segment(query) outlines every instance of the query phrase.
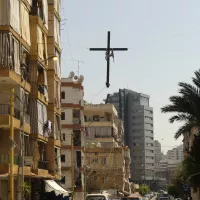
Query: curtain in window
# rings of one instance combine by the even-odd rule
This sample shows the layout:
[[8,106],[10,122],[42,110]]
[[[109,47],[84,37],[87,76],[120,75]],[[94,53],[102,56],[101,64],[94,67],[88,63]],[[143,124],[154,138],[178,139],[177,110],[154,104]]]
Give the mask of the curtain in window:
[[55,50],[57,58],[58,58],[57,61],[54,62],[55,70],[55,72],[59,78],[61,78],[61,74],[60,63],[60,55],[58,51],[56,50]]
[[29,3],[32,7],[32,0],[28,0]]
[[10,25],[16,32],[20,34],[20,11],[19,7],[20,5],[19,0],[0,0],[0,25]]
[[49,100],[48,95],[48,89],[47,76],[47,74],[45,68],[43,72],[44,76],[44,84],[46,88],[45,87],[45,91],[44,95],[46,99],[47,102]]
[[54,0],[54,7],[56,11],[60,14],[60,0]]
[[37,36],[38,50],[38,55],[42,61],[43,59],[44,61],[44,46],[43,35],[42,31],[38,26],[37,29]]
[[20,52],[19,43],[16,39],[13,39],[14,46],[13,44],[14,48],[14,67],[15,71],[17,74],[21,74],[20,67],[20,54],[19,50]]
[[42,0],[43,11],[44,21],[44,25],[48,30],[48,5],[47,0]]
[[43,135],[43,126],[44,124],[43,121],[44,123],[43,118],[43,109],[42,102],[41,104],[38,100],[37,104],[38,114],[38,133],[41,135]]
[[58,20],[56,16],[54,16],[54,32],[55,36],[54,34],[55,41],[59,46],[60,44],[60,22]]
[[47,66],[48,62],[48,57],[47,44],[47,37],[44,33],[43,36],[43,41],[44,45],[43,43],[44,47],[44,57],[45,63]]
[[30,37],[30,28],[29,19],[29,15],[28,11],[26,7],[22,2],[21,4],[21,33],[22,37],[29,45],[31,44]]

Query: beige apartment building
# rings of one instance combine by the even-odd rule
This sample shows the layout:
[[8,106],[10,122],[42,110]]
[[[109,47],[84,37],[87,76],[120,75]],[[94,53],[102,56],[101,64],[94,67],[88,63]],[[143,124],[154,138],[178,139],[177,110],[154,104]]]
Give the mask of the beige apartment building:
[[72,71],[67,78],[61,78],[61,94],[62,110],[61,114],[62,138],[61,162],[62,170],[62,183],[64,188],[71,191],[73,195],[73,199],[78,200],[84,198],[84,169],[85,147],[84,149],[85,141],[84,116],[83,112],[84,106],[83,100],[84,92],[83,86],[82,84],[83,80],[83,76],[76,76]]
[[[61,130],[60,117],[61,113],[60,86],[60,56],[61,52],[60,41],[60,0],[1,0],[0,3],[0,98],[0,178],[0,197],[5,200],[11,195],[13,195],[12,199],[21,199],[22,184],[23,180],[31,185],[31,195],[29,198],[33,199],[44,198],[49,192],[54,191],[58,194],[57,190],[59,187],[54,180],[59,180],[61,176],[61,164],[60,160],[61,154],[61,147],[60,136]],[[14,87],[14,114],[13,118],[14,134],[14,138],[9,139],[9,134],[11,127],[12,116],[10,114],[10,98],[11,94],[9,91]],[[11,181],[9,181],[9,177],[11,170],[14,174],[14,192],[10,190]],[[14,164],[13,168],[10,167],[10,148],[14,148]],[[62,191],[66,195],[68,191]]]
[[127,195],[131,193],[131,184],[129,183],[130,173],[130,152],[129,148],[123,146],[123,124],[118,118],[117,110],[115,109],[114,105],[110,104],[98,104],[96,105],[90,104],[84,106],[84,113],[86,132],[86,184],[87,192],[101,191],[106,190],[113,190],[114,195],[119,193],[117,192]]

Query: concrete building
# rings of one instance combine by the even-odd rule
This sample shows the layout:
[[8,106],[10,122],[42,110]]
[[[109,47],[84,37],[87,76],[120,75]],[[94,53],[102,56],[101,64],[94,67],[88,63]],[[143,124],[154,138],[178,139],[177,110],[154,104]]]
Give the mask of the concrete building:
[[129,145],[131,156],[131,173],[132,179],[141,182],[142,181],[148,182],[154,179],[154,143],[153,120],[153,109],[149,105],[149,96],[144,94],[138,93],[130,90],[124,89],[119,89],[119,92],[112,94],[107,94],[106,104],[114,104],[116,107],[119,114],[120,119],[124,120],[124,131],[125,129],[124,139],[125,145]]
[[[27,183],[31,184],[31,199],[42,199],[49,192],[54,190],[57,191],[55,187],[59,187],[53,179],[59,180],[61,176],[60,149],[61,148],[60,137],[60,65],[60,56],[61,52],[60,45],[60,1],[52,0],[14,0],[1,0],[0,5],[0,94],[1,98],[0,105],[0,129],[1,133],[0,146],[0,197],[5,200],[12,194],[9,187],[13,183],[8,181],[9,172],[14,171],[14,199],[21,199],[22,184],[23,176]],[[11,95],[8,91],[14,87],[15,102],[14,100],[14,138],[9,142],[9,131],[11,127],[10,120],[11,120],[9,100]],[[9,165],[10,159],[10,142],[14,150],[14,166],[12,170]],[[21,159],[24,158],[24,166],[22,169]],[[20,149],[24,150],[22,154]]]
[[167,185],[171,183],[174,177],[176,169],[181,163],[180,160],[176,160],[166,159],[165,160],[161,160],[160,159],[159,164],[155,169],[155,180],[159,182],[159,187],[161,188],[165,188],[166,190]]
[[61,85],[62,111],[61,115],[62,137],[62,149],[61,154],[62,176],[63,176],[62,181],[63,187],[70,190],[74,192],[73,199],[84,199],[84,151],[85,141],[84,120],[84,116],[83,111],[84,107],[83,100],[84,92],[82,83],[83,81],[83,76],[78,77],[74,75],[74,72],[71,72],[68,78],[61,78]]
[[116,195],[118,190],[122,193],[127,194],[131,194],[131,184],[129,183],[130,173],[130,152],[128,147],[124,147],[122,143],[123,133],[124,135],[123,127],[123,123],[118,118],[117,111],[113,105],[109,104],[105,105],[106,104],[91,105],[85,105],[84,110],[85,123],[86,131],[86,151],[87,181],[86,179],[87,185],[86,186],[88,192],[105,190],[114,189]]
[[155,168],[159,165],[159,161],[162,160],[161,145],[159,141],[155,140],[154,142],[154,146],[155,160]]
[[176,160],[183,161],[184,158],[183,145],[181,145],[177,147],[170,150],[168,150],[167,155],[167,159]]

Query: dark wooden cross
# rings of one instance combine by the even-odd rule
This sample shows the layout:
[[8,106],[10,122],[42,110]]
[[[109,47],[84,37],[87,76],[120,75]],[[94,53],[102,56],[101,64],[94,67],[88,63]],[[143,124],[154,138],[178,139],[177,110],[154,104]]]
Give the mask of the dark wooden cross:
[[88,50],[93,51],[106,51],[106,55],[107,67],[107,76],[106,83],[107,89],[110,85],[109,81],[110,67],[110,57],[113,57],[114,58],[113,52],[116,51],[128,51],[128,48],[111,48],[110,45],[110,31],[108,31],[107,40],[107,48],[91,48]]

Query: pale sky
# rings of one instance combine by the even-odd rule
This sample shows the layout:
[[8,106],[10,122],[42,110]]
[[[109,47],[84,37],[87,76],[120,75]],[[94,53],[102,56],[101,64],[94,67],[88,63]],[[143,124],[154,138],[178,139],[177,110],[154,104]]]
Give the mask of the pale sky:
[[[83,61],[85,63],[80,65],[80,74],[84,75],[85,100],[94,103],[101,103],[108,93],[112,93],[116,91],[120,88],[127,88],[132,90],[150,95],[150,104],[154,109],[154,126],[155,138],[161,142],[164,151],[170,149],[179,144],[181,144],[182,138],[176,141],[173,136],[180,124],[169,124],[168,120],[169,116],[161,113],[160,108],[168,103],[169,96],[177,94],[178,89],[177,82],[182,81],[191,82],[194,71],[198,69],[200,65],[200,0],[62,0],[62,20],[67,19],[61,23],[62,52],[62,77],[68,76],[70,70],[77,71],[77,63],[72,61],[71,59]],[[90,52],[87,48],[94,47],[106,47],[107,41],[107,31],[111,31],[111,47],[125,47],[129,48],[128,52],[119,52],[115,53],[115,63],[111,62],[110,84],[110,88],[105,88],[106,76],[106,64],[104,52]]]

